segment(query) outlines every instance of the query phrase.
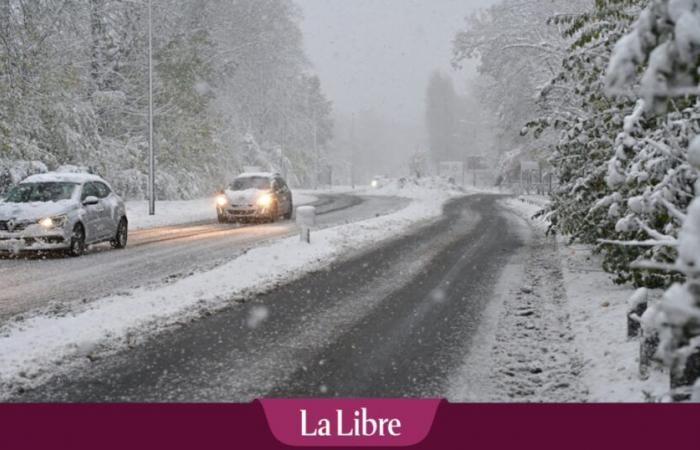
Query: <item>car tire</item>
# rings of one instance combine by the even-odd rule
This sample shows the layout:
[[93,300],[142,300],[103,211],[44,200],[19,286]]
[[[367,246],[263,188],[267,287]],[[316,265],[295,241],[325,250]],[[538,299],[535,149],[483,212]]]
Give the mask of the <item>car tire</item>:
[[228,223],[230,222],[224,215],[218,214],[217,215],[217,219],[220,224]]
[[122,249],[126,247],[128,239],[128,223],[125,217],[122,217],[118,225],[115,237],[110,243],[113,249]]
[[73,229],[71,237],[70,246],[67,252],[69,256],[78,257],[85,253],[86,248],[85,239],[86,239],[84,227],[80,224],[76,224]]

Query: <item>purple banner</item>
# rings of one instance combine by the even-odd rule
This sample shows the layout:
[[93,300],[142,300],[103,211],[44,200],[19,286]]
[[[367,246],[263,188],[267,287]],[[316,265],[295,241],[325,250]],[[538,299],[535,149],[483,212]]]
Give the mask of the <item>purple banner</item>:
[[[349,445],[368,446],[394,446],[419,442],[411,449],[503,449],[536,448],[540,450],[611,448],[627,449],[694,448],[698,446],[698,424],[700,405],[686,404],[595,405],[471,404],[453,404],[431,400],[338,400],[268,400],[246,404],[0,404],[0,449],[19,449],[69,448],[73,450],[150,449],[282,449],[299,444],[313,448],[320,443],[327,448]],[[337,419],[337,409],[342,410],[343,432],[378,433],[367,419],[362,430],[362,408],[366,408],[366,419],[398,418],[402,427],[392,426],[394,433],[401,430],[401,435],[378,440],[377,436],[344,436],[332,441],[320,436],[301,437],[301,416],[298,410],[305,409],[309,433],[323,418]],[[354,426],[354,411],[360,409],[358,428]],[[389,422],[383,421],[384,433],[388,432]]]

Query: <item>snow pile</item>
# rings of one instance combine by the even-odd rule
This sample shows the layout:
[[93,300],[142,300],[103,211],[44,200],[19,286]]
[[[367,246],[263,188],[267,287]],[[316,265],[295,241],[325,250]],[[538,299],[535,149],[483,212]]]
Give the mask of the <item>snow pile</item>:
[[256,292],[261,292],[327,266],[335,260],[373,246],[377,241],[393,238],[419,221],[427,220],[441,215],[443,203],[455,195],[446,191],[414,188],[406,191],[414,200],[406,207],[395,213],[359,222],[311,232],[311,244],[301,243],[297,236],[284,239],[253,249],[224,265],[154,289],[141,288],[127,293],[108,297],[90,304],[84,311],[70,313],[62,317],[38,316],[19,323],[9,324],[0,330],[0,393],[8,394],[24,386],[37,385],[51,376],[51,372],[67,366],[63,361],[85,362],[95,353],[117,349],[130,344],[135,338],[234,304],[236,300]]
[[[601,263],[599,255],[594,255],[590,247],[583,245],[565,245],[560,242],[559,248],[565,287],[574,331],[576,345],[583,357],[582,376],[589,392],[587,400],[594,402],[640,402],[659,399],[668,391],[667,373],[657,370],[650,371],[649,378],[645,380],[640,378],[639,369],[640,342],[635,339],[629,339],[626,334],[625,319],[630,306],[628,300],[634,292],[633,288],[614,284],[609,275],[599,269]],[[658,292],[654,291],[651,295],[659,296]]]
[[503,202],[507,207],[516,212],[522,217],[527,219],[534,228],[545,233],[549,226],[549,222],[540,214],[544,207],[548,206],[548,200],[545,196],[529,195],[526,196],[520,196],[516,198],[510,198],[503,201]]
[[465,188],[457,184],[449,182],[446,178],[440,177],[424,177],[420,178],[402,178],[389,180],[376,188],[370,188],[357,191],[359,193],[367,195],[402,197],[416,199],[424,199],[433,198],[437,194],[443,196],[455,196],[478,192],[496,192],[492,190],[471,187]]
[[[157,201],[156,206],[156,215],[148,216],[148,201],[126,201],[126,206],[130,229],[135,230],[174,225],[210,221],[216,221],[216,207],[215,198],[204,198],[193,200],[171,201]],[[302,205],[315,202],[318,194],[322,194],[326,191],[306,191],[302,192],[294,190],[293,197],[295,205]]]
[[148,215],[148,201],[130,201],[126,202],[126,206],[127,216],[129,220],[129,228],[133,230],[151,228],[172,225],[216,220],[216,206],[214,198],[202,198],[204,199],[173,201],[158,201],[156,204],[156,215],[152,216]]
[[[642,402],[661,398],[668,390],[667,374],[659,370],[650,370],[648,379],[641,379],[639,373],[639,341],[627,339],[625,319],[631,306],[629,299],[636,293],[633,288],[613,283],[610,275],[601,270],[601,255],[594,254],[592,246],[583,244],[568,245],[562,238],[557,241],[558,253],[551,256],[558,259],[561,266],[561,279],[557,282],[563,284],[567,301],[560,303],[566,311],[558,311],[558,315],[568,312],[574,344],[581,357],[580,375],[588,393],[583,400],[595,402]],[[541,219],[532,217],[541,209],[538,205],[525,199],[509,199],[503,203],[541,230],[547,227]],[[656,298],[661,295],[660,290],[643,290],[648,297]],[[541,277],[550,276],[545,270]]]
[[539,208],[533,204],[511,199],[501,202],[515,214],[506,216],[510,223],[508,228],[518,232],[524,245],[510,258],[500,274],[491,299],[482,317],[468,354],[460,367],[451,378],[447,396],[450,401],[483,402],[580,402],[587,400],[587,387],[580,376],[584,365],[574,337],[574,329],[567,305],[569,301],[563,288],[562,271],[556,243],[542,232],[533,232],[532,222],[539,223],[531,217]]

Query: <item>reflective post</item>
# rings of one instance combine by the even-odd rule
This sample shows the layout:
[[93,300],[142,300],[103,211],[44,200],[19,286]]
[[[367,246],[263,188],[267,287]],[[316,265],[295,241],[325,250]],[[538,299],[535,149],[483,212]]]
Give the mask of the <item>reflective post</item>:
[[316,208],[312,206],[301,206],[296,209],[296,220],[298,225],[300,229],[300,240],[303,242],[310,243],[310,233],[311,229],[316,223]]

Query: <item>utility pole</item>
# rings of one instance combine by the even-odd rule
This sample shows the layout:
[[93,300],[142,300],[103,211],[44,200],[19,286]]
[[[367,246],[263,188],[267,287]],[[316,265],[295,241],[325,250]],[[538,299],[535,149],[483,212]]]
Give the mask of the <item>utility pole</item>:
[[152,0],[148,0],[148,60],[149,92],[148,96],[149,100],[149,112],[148,116],[149,126],[149,167],[148,186],[149,208],[149,215],[155,215],[155,161],[153,135],[153,74],[152,51]]
[[351,184],[353,190],[355,187],[355,176],[356,178],[355,169],[355,155],[356,151],[355,146],[355,113],[353,113],[351,120],[351,133],[350,137],[351,143],[350,147],[351,155],[350,154]]
[[314,114],[313,127],[313,141],[315,156],[315,178],[314,189],[319,189],[319,184],[320,158],[318,146],[318,133],[317,114],[314,108],[313,116]]

